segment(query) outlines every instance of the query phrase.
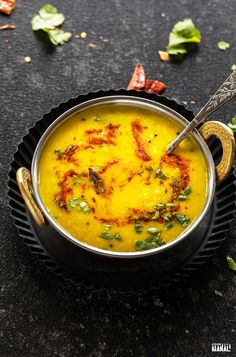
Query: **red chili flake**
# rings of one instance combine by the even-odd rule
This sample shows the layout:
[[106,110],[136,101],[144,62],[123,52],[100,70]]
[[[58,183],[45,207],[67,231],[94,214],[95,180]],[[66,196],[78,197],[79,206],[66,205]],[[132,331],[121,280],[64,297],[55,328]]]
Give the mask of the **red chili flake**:
[[16,1],[14,0],[0,0],[0,12],[2,12],[7,15],[11,15],[11,13],[15,7],[16,5]]
[[99,169],[99,173],[103,174],[104,173],[112,166],[118,163],[120,161],[118,160],[115,160],[107,162],[105,166],[100,170]]
[[172,153],[170,154],[165,154],[161,159],[161,167],[164,163],[171,167],[178,168],[179,168],[180,172],[180,180],[178,180],[175,184],[174,181],[171,185],[173,190],[173,195],[172,199],[177,198],[180,193],[182,190],[188,186],[190,179],[189,172],[189,168],[190,160],[182,157],[181,156],[177,154]]
[[143,64],[137,64],[135,67],[132,77],[128,85],[127,89],[130,90],[134,89],[135,90],[139,90],[144,88],[145,87],[146,77],[144,69],[142,65]]
[[68,170],[68,171],[64,173],[62,181],[59,182],[60,191],[56,194],[55,195],[55,201],[60,205],[58,206],[67,210],[66,199],[67,199],[67,195],[72,195],[73,193],[73,191],[68,182],[71,177],[76,177],[79,175],[73,170]]
[[[95,145],[110,144],[114,145],[115,143],[113,139],[117,137],[118,133],[118,130],[120,126],[119,124],[117,125],[109,124],[103,129],[105,130],[99,129],[92,129],[85,131],[85,134],[89,136],[88,141],[89,144]],[[102,138],[101,135],[104,131],[104,135]],[[98,136],[93,136],[96,135]]]
[[136,149],[136,156],[140,159],[144,161],[150,161],[151,159],[151,158],[147,152],[144,144],[142,140],[141,135],[143,131],[143,128],[141,124],[137,121],[134,121],[131,123],[133,136],[135,140],[137,148]]
[[147,79],[145,84],[145,88],[144,89],[148,92],[160,93],[162,91],[166,88],[166,84],[162,82],[155,80]]

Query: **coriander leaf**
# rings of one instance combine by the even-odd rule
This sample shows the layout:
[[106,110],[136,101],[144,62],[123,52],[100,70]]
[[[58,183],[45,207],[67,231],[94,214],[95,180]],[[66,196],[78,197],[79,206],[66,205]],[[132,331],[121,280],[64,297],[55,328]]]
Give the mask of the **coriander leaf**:
[[214,291],[215,295],[222,297],[223,297],[223,293],[221,291],[217,290]]
[[171,229],[173,226],[172,222],[169,221],[166,225],[165,223],[164,229],[167,230]]
[[88,205],[82,198],[78,198],[74,197],[69,200],[69,206],[73,208],[77,208],[78,210],[82,210],[85,214],[89,214],[90,213],[90,209]]
[[57,14],[57,7],[56,9],[53,5],[49,4],[45,4],[39,11],[40,16],[43,17],[48,17],[49,14]]
[[219,41],[217,44],[218,48],[223,51],[224,51],[229,48],[230,48],[230,44],[224,41]]
[[69,41],[72,35],[72,33],[70,32],[65,32],[62,30],[58,28],[51,30],[44,30],[48,33],[50,41],[55,45],[63,45],[64,43]]
[[227,259],[226,257],[228,264],[229,268],[232,270],[236,271],[236,263],[232,257],[228,256],[227,255]]
[[118,233],[114,234],[114,235],[110,233],[106,232],[102,232],[104,233],[101,233],[99,237],[100,237],[106,240],[116,240],[120,241],[122,240],[120,234]]
[[141,225],[139,221],[136,221],[134,224],[134,228],[136,233],[139,234],[141,234],[143,229],[143,225]]
[[155,174],[155,176],[161,179],[162,180],[166,180],[167,178],[167,176],[160,170],[162,169],[158,169]]
[[61,150],[59,150],[55,149],[54,152],[54,153],[56,156],[60,156],[61,154]]
[[187,18],[189,19],[184,19],[184,20],[177,23],[176,23],[169,36],[169,42],[167,48],[167,52],[172,55],[183,55],[187,53],[189,49],[185,46],[189,43],[194,44],[200,43],[201,41],[201,34],[200,32],[195,26],[191,19]]
[[136,251],[140,251],[152,249],[159,247],[165,244],[165,242],[161,239],[160,238],[159,234],[156,238],[156,236],[150,237],[145,240],[137,240],[135,244],[135,247]]
[[234,133],[236,133],[236,117],[235,115],[232,119],[232,123],[228,123],[228,125],[233,132]]
[[155,235],[159,233],[158,229],[155,227],[148,227],[147,229],[148,233],[152,234],[150,235]]
[[79,199],[77,198],[71,198],[69,201],[69,203],[70,207],[77,208],[79,205]]
[[[61,25],[64,22],[65,18],[63,14],[61,13],[57,13],[57,9],[48,4],[43,7],[39,10],[39,15],[36,15],[33,17],[31,22],[33,31],[34,30],[44,30],[45,28],[49,29],[53,29],[57,26]],[[53,8],[54,8],[54,12],[48,11],[49,10],[50,10],[49,6]]]
[[34,16],[31,21],[32,28],[34,31],[41,30],[47,33],[51,42],[55,45],[62,45],[70,39],[72,35],[70,32],[65,32],[58,27],[59,26],[64,22],[65,18],[63,14],[62,13],[58,13],[56,8],[50,4],[46,4],[39,10],[39,14]]

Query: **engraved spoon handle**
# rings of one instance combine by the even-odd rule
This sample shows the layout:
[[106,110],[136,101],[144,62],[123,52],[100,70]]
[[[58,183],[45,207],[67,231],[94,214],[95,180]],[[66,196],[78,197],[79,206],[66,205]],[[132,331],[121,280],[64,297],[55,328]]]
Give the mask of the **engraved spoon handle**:
[[198,113],[194,118],[173,142],[168,146],[166,150],[168,154],[177,147],[192,130],[198,126],[201,122],[227,102],[236,96],[236,71],[234,71],[225,81],[221,86]]

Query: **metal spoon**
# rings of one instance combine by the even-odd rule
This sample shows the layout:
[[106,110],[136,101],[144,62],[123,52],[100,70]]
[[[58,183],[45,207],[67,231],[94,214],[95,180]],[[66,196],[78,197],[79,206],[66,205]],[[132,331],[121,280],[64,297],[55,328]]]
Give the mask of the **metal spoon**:
[[172,143],[168,145],[166,152],[169,154],[172,151],[183,141],[185,137],[205,119],[211,114],[221,107],[227,102],[236,96],[236,71],[234,71],[225,81],[221,86],[198,113],[194,118]]

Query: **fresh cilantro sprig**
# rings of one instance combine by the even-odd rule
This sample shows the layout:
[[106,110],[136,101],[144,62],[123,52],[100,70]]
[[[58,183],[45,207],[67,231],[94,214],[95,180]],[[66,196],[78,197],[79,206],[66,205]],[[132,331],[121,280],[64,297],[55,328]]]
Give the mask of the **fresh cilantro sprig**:
[[201,42],[201,35],[200,31],[196,28],[193,22],[190,18],[188,18],[175,24],[169,36],[169,42],[167,48],[167,52],[172,56],[182,56],[186,54],[189,50],[189,46],[190,44],[195,45]]
[[41,30],[47,33],[50,41],[55,45],[62,45],[70,39],[72,35],[71,32],[64,32],[61,28],[60,30],[59,26],[62,25],[65,19],[64,15],[62,13],[58,13],[57,8],[56,8],[50,4],[46,4],[39,10],[39,14],[34,16],[31,21],[32,29],[35,31]]

